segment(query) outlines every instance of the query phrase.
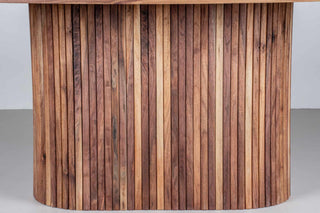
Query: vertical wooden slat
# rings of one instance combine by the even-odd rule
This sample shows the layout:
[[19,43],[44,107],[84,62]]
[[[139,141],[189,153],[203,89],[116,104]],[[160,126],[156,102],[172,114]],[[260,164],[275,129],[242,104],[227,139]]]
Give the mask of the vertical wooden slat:
[[80,35],[81,57],[81,66],[82,88],[82,113],[83,147],[83,210],[90,210],[90,185],[91,187],[90,180],[90,133],[89,124],[90,120],[89,109],[89,78],[88,55],[88,25],[87,21],[88,17],[87,8],[85,5],[80,5]]
[[113,202],[112,206],[114,210],[120,210],[120,191],[119,186],[120,188],[119,171],[119,78],[118,55],[118,47],[119,43],[118,34],[118,6],[114,5],[110,7],[111,37],[111,71],[112,69],[111,78],[111,85],[112,89],[111,94],[111,102],[112,108],[111,112],[112,120],[112,146],[113,158],[112,162],[113,170],[113,191],[112,189]]
[[157,89],[156,95],[157,105],[156,109],[157,119],[157,209],[164,209],[164,168],[163,161],[164,163],[163,148],[163,5],[157,5],[156,8],[156,75]]
[[272,30],[272,58],[271,91],[271,193],[272,205],[275,205],[277,200],[276,181],[276,76],[277,54],[277,41],[278,35],[277,31],[278,27],[277,21],[278,15],[279,4],[275,4],[273,5]]
[[150,111],[149,118],[149,139],[150,167],[149,173],[150,181],[150,209],[157,209],[157,144],[157,130],[156,132],[157,124],[157,120],[156,113],[157,115],[156,102],[156,90],[157,86],[156,75],[156,7],[153,5],[149,5],[149,15],[148,19],[149,23],[149,107]]
[[253,17],[254,15],[253,32],[253,59],[252,90],[252,208],[257,208],[259,205],[259,93],[260,61],[260,22],[261,4],[254,4],[254,12]]
[[283,101],[282,103],[283,97],[283,68],[284,40],[285,18],[285,9],[284,4],[279,4],[278,22],[278,36],[277,61],[277,65],[276,90],[276,153],[277,173],[277,177],[276,175],[277,181],[277,203],[283,202],[281,201],[284,200],[283,179],[284,172],[283,167],[283,126]]
[[238,147],[238,80],[239,46],[239,4],[233,4],[232,7],[232,27],[231,25],[232,30],[231,47],[231,71],[230,76],[231,86],[230,91],[231,95],[230,106],[230,140],[230,177],[231,175],[230,182],[231,180],[230,187],[230,193],[231,198],[230,203],[230,209],[237,209],[238,205],[238,183],[237,168],[238,160],[237,162],[238,157],[237,153]]
[[238,165],[237,163],[238,169],[238,208],[243,209],[245,208],[246,193],[245,190],[245,85],[246,55],[246,15],[247,5],[241,3],[239,10],[240,15],[239,20],[239,62],[238,85]]
[[120,157],[119,155],[120,170],[119,175],[120,173],[120,210],[127,210],[127,107],[126,103],[127,99],[126,94],[127,84],[126,78],[127,76],[126,63],[126,13],[125,6],[118,6],[119,29],[119,48],[118,52],[119,62],[119,105],[120,110],[119,119],[119,131],[120,135],[119,142],[119,151]]
[[110,6],[105,5],[103,8],[103,57],[104,79],[104,122],[105,128],[104,126],[105,135],[105,174],[105,210],[112,210],[113,196],[112,197],[113,191],[113,182],[112,184],[113,176],[113,171],[112,138],[112,82],[111,75],[112,71],[111,56],[111,29]]
[[200,113],[201,91],[200,66],[201,68],[200,59],[200,28],[201,20],[200,5],[195,5],[194,8],[194,65],[193,67],[194,71],[193,75],[194,85],[194,92],[193,90],[194,98],[193,104],[194,106],[193,116],[194,126],[193,134],[194,142],[194,209],[200,209],[201,205],[201,173],[200,175],[201,169],[200,170],[201,160],[200,156],[201,149],[201,143],[200,139],[201,135],[200,124]]
[[135,138],[135,209],[142,209],[142,176],[141,171],[142,173],[141,165],[142,167],[141,150],[141,131],[142,133],[141,124],[141,67],[141,49],[140,28],[140,5],[134,7],[134,112],[135,120],[134,124]]
[[140,10],[141,38],[141,86],[142,84],[141,93],[141,99],[142,103],[141,104],[142,116],[141,120],[142,126],[142,141],[142,197],[142,209],[146,210],[149,209],[149,160],[149,117],[149,101],[148,103],[149,86],[148,81],[149,83],[149,50],[148,52],[149,47],[148,28],[149,28],[148,21],[148,15],[149,11],[147,5],[142,5]]
[[272,57],[272,44],[273,36],[272,29],[273,5],[268,3],[267,10],[267,16],[266,49],[266,53],[265,88],[265,205],[270,207],[271,203],[271,71],[272,65],[271,61]]
[[178,52],[178,86],[179,96],[178,94],[179,100],[179,174],[178,172],[179,180],[179,209],[186,209],[186,123],[185,125],[186,117],[186,105],[185,78],[186,66],[185,55],[186,57],[185,49],[186,39],[185,35],[186,29],[186,22],[185,5],[178,5],[178,47],[179,45]]
[[53,49],[54,64],[55,86],[55,104],[56,126],[56,158],[57,180],[57,207],[62,207],[62,152],[61,154],[62,148],[62,143],[61,116],[61,101],[60,78],[60,68],[59,45],[59,21],[58,6],[53,4],[52,9],[53,31]]
[[66,54],[65,49],[66,51],[65,18],[65,10],[64,5],[58,5],[59,28],[59,43],[60,65],[60,78],[61,108],[61,136],[62,168],[62,204],[61,208],[68,208],[68,169],[68,141],[67,108],[67,83],[66,60]]
[[186,23],[191,23],[186,25],[186,174],[187,172],[186,179],[186,208],[190,210],[194,208],[193,205],[194,200],[193,197],[193,179],[194,175],[193,164],[194,163],[193,159],[194,157],[193,152],[194,148],[193,143],[193,15],[194,17],[193,10],[193,5],[186,5]]
[[74,81],[74,94],[75,128],[75,156],[76,164],[75,162],[76,174],[76,210],[82,210],[83,206],[83,177],[82,168],[83,164],[82,147],[82,112],[82,100],[81,65],[81,58],[80,35],[80,8],[77,4],[72,7],[72,21],[73,35],[72,33],[73,39],[73,59]]
[[95,37],[96,43],[96,66],[97,88],[97,185],[98,189],[97,190],[97,210],[105,210],[105,162],[104,164],[105,156],[105,148],[104,119],[104,79],[103,54],[104,56],[103,47],[103,9],[100,5],[95,7],[95,31],[96,39]]
[[260,70],[259,101],[259,207],[265,206],[265,192],[266,194],[265,187],[265,146],[266,142],[265,137],[265,116],[266,84],[266,53],[267,31],[267,4],[261,4],[261,19],[260,42]]
[[246,61],[246,89],[245,112],[245,170],[246,172],[245,176],[246,182],[245,180],[246,196],[246,205],[245,207],[249,209],[252,208],[252,86],[253,58],[253,27],[254,15],[253,17],[254,9],[254,4],[248,4],[247,11],[247,28]]
[[200,89],[201,91],[200,117],[201,117],[200,125],[201,131],[201,209],[205,210],[208,209],[208,5],[201,5],[201,38],[200,45],[201,69],[200,73],[201,85]]
[[292,42],[293,14],[293,10],[294,4],[292,3],[288,3],[289,12],[287,15],[289,20],[288,27],[288,40],[289,38],[288,45],[288,52],[289,50],[288,57],[288,106],[288,124],[287,122],[288,127],[287,131],[288,137],[287,142],[288,140],[288,154],[287,156],[288,160],[287,165],[288,163],[288,177],[287,181],[288,187],[288,200],[291,194],[291,77],[292,67],[291,69],[292,63]]
[[170,26],[171,30],[170,35],[171,51],[170,49],[171,57],[171,86],[170,84],[171,92],[171,99],[170,97],[171,103],[171,152],[172,182],[172,193],[171,197],[172,201],[172,209],[175,210],[179,209],[179,185],[178,174],[179,170],[178,157],[179,123],[179,117],[178,112],[179,114],[178,85],[178,5],[171,5],[171,15]]
[[75,194],[76,189],[75,174],[76,176],[75,169],[75,139],[74,116],[74,87],[73,78],[74,74],[73,67],[73,51],[72,34],[73,30],[72,25],[72,14],[71,5],[65,5],[65,16],[66,38],[66,61],[67,83],[67,107],[68,115],[67,113],[68,123],[68,181],[68,185],[69,187],[68,192],[69,201],[68,205],[69,209],[75,209],[76,205]]
[[[51,5],[42,6],[42,19],[44,23],[43,28],[43,53],[44,61],[43,59],[44,67],[44,76],[45,96],[44,94],[45,102],[45,116],[46,134],[45,132],[46,140],[46,204],[52,206],[56,206],[56,177],[55,154],[55,107],[54,100],[55,96],[53,64],[53,51],[52,14]],[[70,199],[72,198],[70,195]],[[72,208],[71,206],[68,207]]]
[[224,38],[223,34],[224,18],[224,5],[217,5],[217,14],[216,37],[216,209],[218,210],[223,209],[223,59],[223,42]]
[[231,41],[232,33],[231,29],[232,25],[232,5],[224,5],[224,23],[223,30],[224,28],[223,65],[223,175],[223,205],[224,209],[230,209],[231,203],[231,187],[230,189],[231,179],[230,172],[231,164],[230,157],[231,159],[230,147],[231,149],[230,139],[231,135],[230,128],[231,123],[230,118],[231,104],[230,106],[231,96],[231,52]]
[[164,103],[163,109],[163,113],[164,125],[163,129],[164,151],[164,163],[163,161],[164,167],[164,209],[171,209],[171,128],[170,115],[171,117],[170,108],[171,103],[170,100],[170,42],[170,5],[164,5],[163,8],[163,67],[163,98],[164,96],[163,105]]
[[45,119],[43,108],[43,91],[43,63],[42,32],[41,9],[41,5],[29,5],[30,18],[31,36],[31,47],[32,67],[33,89],[33,108],[34,126],[33,130],[34,140],[34,154],[33,165],[35,169],[34,172],[34,195],[37,200],[43,203],[47,202],[46,201],[46,160],[44,156],[46,155],[45,144],[43,142],[45,138],[44,131],[41,130],[44,129]]
[[95,58],[96,60],[95,51],[96,47],[95,42],[95,24],[94,5],[88,5],[88,55],[89,77],[89,122],[90,134],[89,132],[90,138],[90,209],[97,210],[97,101],[96,92],[97,94],[96,87],[96,63]]
[[134,178],[135,170],[135,163],[134,158],[135,152],[134,145],[135,147],[134,138],[134,85],[133,87],[134,82],[133,59],[134,61],[133,52],[133,22],[133,6],[126,6],[126,53],[127,85],[127,137],[128,169],[128,175],[127,173],[128,179],[127,206],[129,210],[134,210],[135,206],[135,176]]
[[216,207],[216,160],[215,156],[216,148],[215,140],[216,130],[216,116],[215,112],[216,104],[216,69],[215,71],[216,65],[216,60],[215,62],[216,57],[215,53],[216,43],[216,5],[209,5],[208,18],[209,23],[208,32],[208,40],[209,38],[208,45],[208,170],[209,168],[208,177],[208,209],[215,209]]

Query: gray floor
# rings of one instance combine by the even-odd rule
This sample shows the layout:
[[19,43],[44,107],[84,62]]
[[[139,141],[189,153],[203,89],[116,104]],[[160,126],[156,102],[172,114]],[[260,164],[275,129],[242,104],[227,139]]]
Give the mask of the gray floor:
[[[0,212],[46,213],[69,212],[64,210],[47,207],[34,200],[32,194],[32,110],[16,110],[14,111],[0,111]],[[320,128],[320,110],[293,110],[292,114],[292,194],[290,199],[285,203],[272,207],[254,210],[240,211],[222,211],[225,212],[255,212],[260,213],[279,212],[283,213],[320,212]]]

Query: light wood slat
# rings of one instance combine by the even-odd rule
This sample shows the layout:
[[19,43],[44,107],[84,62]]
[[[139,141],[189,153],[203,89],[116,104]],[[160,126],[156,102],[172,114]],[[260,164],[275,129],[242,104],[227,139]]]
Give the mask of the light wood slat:
[[30,18],[31,35],[30,35],[32,43],[31,45],[32,49],[31,55],[32,61],[32,76],[34,80],[32,85],[33,93],[33,115],[34,119],[33,121],[34,129],[33,127],[34,142],[33,147],[34,145],[33,167],[34,165],[34,185],[33,192],[36,199],[43,203],[47,202],[46,201],[46,169],[45,171],[46,164],[46,160],[41,156],[45,156],[45,147],[42,143],[45,138],[44,131],[42,130],[45,119],[42,108],[43,86],[43,60],[42,35],[41,6],[39,5],[30,5],[29,8],[30,14],[29,18]]
[[200,123],[201,139],[201,148],[200,146],[201,152],[201,209],[205,210],[208,209],[208,5],[201,5],[201,22],[200,29],[201,27],[200,47],[201,67],[200,74],[201,84],[200,91],[201,95],[200,114],[201,119]]
[[194,85],[193,89],[194,97],[193,105],[194,105],[193,117],[194,127],[193,133],[194,141],[194,209],[200,209],[201,205],[201,180],[200,169],[201,165],[200,154],[201,145],[200,136],[201,132],[200,131],[200,113],[201,113],[200,109],[201,95],[200,91],[201,83],[200,75],[201,71],[200,56],[200,22],[201,20],[200,5],[194,5],[194,45],[194,67],[193,65],[194,70],[193,77]]
[[238,177],[237,173],[238,163],[238,157],[237,153],[238,149],[238,82],[239,44],[239,5],[235,3],[232,7],[232,24],[231,53],[231,74],[230,72],[231,77],[230,82],[231,80],[231,85],[230,116],[230,130],[231,134],[230,139],[230,163],[231,161],[230,176],[231,176],[230,181],[231,181],[230,186],[231,195],[230,206],[231,209],[237,209],[238,205]]
[[[193,83],[193,32],[194,34],[193,28],[193,24],[187,24],[186,27],[186,174],[187,172],[186,179],[186,209],[193,209],[193,186],[194,172],[193,167],[194,162],[193,149],[194,149],[193,142]],[[194,17],[193,9],[194,5],[187,5],[186,8],[186,23],[193,23],[193,15]]]
[[171,125],[170,118],[171,114],[170,107],[171,107],[170,94],[171,89],[170,86],[170,79],[171,73],[170,66],[170,6],[166,4],[163,8],[163,67],[163,98],[164,96],[163,105],[164,103],[163,111],[163,115],[164,123],[163,129],[164,151],[164,205],[164,209],[171,209]]
[[265,206],[265,193],[266,195],[265,186],[265,161],[266,163],[265,156],[265,146],[266,142],[265,138],[265,112],[266,102],[265,104],[266,96],[266,53],[267,31],[267,4],[261,4],[261,18],[260,41],[260,74],[259,97],[259,207]]
[[178,160],[179,160],[178,156],[179,152],[178,148],[179,146],[179,115],[179,99],[178,94],[179,96],[178,85],[178,5],[171,5],[171,16],[170,25],[171,33],[170,37],[171,41],[171,51],[170,49],[171,57],[171,62],[170,60],[171,68],[171,99],[170,97],[171,105],[171,163],[172,171],[171,184],[172,188],[171,195],[171,199],[172,209],[175,210],[179,209],[179,181],[178,177],[179,167]]
[[260,70],[260,30],[261,8],[261,4],[254,4],[254,12],[253,35],[253,59],[252,90],[252,208],[257,208],[259,205],[259,92]]
[[239,22],[239,62],[238,85],[238,166],[238,208],[243,209],[245,208],[246,193],[245,188],[245,81],[246,76],[245,70],[246,72],[246,23],[247,15],[246,17],[247,9],[247,5],[241,4],[239,10],[240,15]]
[[118,33],[119,35],[118,26],[118,6],[111,6],[110,9],[111,36],[111,89],[112,87],[111,96],[111,104],[112,140],[112,160],[113,176],[112,181],[113,185],[112,190],[112,210],[120,210],[120,194],[119,159],[119,107],[120,109],[119,102],[119,65],[118,52],[119,42]]
[[103,58],[104,54],[103,49],[103,6],[95,6],[95,29],[96,35],[95,33],[96,39],[95,37],[96,43],[96,67],[97,89],[97,185],[98,189],[97,194],[97,210],[105,210],[105,162],[104,164],[105,158],[105,144],[104,140],[105,136],[104,115],[104,70]]
[[232,39],[231,41],[232,35],[232,5],[224,5],[224,43],[223,50],[224,54],[223,59],[223,194],[224,192],[223,199],[223,209],[230,209],[231,199],[231,187],[230,189],[231,179],[230,172],[231,164],[230,157],[231,159],[230,146],[231,133],[230,131],[231,125],[230,115],[231,107],[230,109],[231,103],[230,105],[231,97],[231,75],[230,77],[231,71],[231,45]]
[[217,5],[216,41],[216,209],[218,210],[223,209],[223,39],[224,5]]
[[[142,126],[142,130],[148,130],[149,128],[149,79],[149,40],[148,27],[149,29],[148,20],[148,15],[149,11],[147,5],[142,5],[140,10],[141,40],[141,87],[142,85],[141,92],[142,118],[141,117]],[[150,194],[149,179],[149,131],[142,131],[142,191],[142,209],[146,210],[149,209],[149,202],[150,204],[149,195]]]
[[63,189],[62,182],[62,145],[61,114],[61,104],[60,71],[60,67],[59,44],[59,23],[58,10],[58,6],[54,5],[52,8],[53,31],[53,46],[54,64],[55,86],[55,104],[56,126],[56,159],[57,181],[57,207],[63,208],[62,207],[62,187]]
[[287,14],[288,24],[288,40],[289,38],[288,45],[288,50],[289,54],[288,55],[289,59],[288,64],[288,88],[287,86],[288,92],[288,119],[288,124],[287,122],[288,127],[287,131],[288,135],[287,144],[288,142],[288,154],[287,156],[288,160],[287,165],[288,163],[288,175],[287,179],[288,189],[288,193],[287,197],[289,197],[291,194],[291,145],[291,129],[290,125],[291,121],[291,79],[292,51],[292,38],[293,18],[293,3],[289,4],[288,2],[287,7],[287,11],[290,10]]
[[64,5],[58,5],[59,28],[59,37],[60,67],[60,71],[61,79],[60,83],[61,91],[61,138],[62,148],[61,146],[62,155],[62,208],[68,208],[68,193],[69,195],[68,188],[68,136],[67,113],[67,83],[66,60],[66,41],[65,18],[65,10]]
[[156,109],[157,119],[157,209],[164,209],[164,168],[163,161],[164,163],[163,142],[163,6],[159,5],[160,6],[156,6],[156,82],[157,86],[156,93],[156,99],[157,105]]
[[133,52],[134,48],[133,43],[133,32],[134,28],[133,21],[133,6],[126,6],[126,55],[127,85],[126,84],[127,100],[127,145],[128,171],[127,175],[128,179],[127,188],[128,186],[127,197],[127,208],[130,210],[134,210],[135,206],[135,159],[134,154],[135,156],[135,151],[134,147],[135,147],[134,139],[135,135],[134,128],[134,70],[133,64],[134,62],[134,56]]
[[68,184],[69,190],[68,188],[69,194],[68,192],[69,201],[68,205],[69,209],[75,209],[76,201],[75,193],[76,189],[75,175],[75,143],[74,112],[74,85],[73,78],[74,74],[73,69],[73,55],[72,30],[73,32],[72,23],[72,10],[71,5],[65,5],[65,10],[66,44],[66,61],[67,83],[67,103],[68,131]]
[[215,85],[216,79],[216,56],[215,52],[216,44],[215,37],[216,39],[216,5],[209,5],[208,14],[208,19],[209,23],[208,30],[208,40],[209,38],[208,45],[208,131],[208,165],[209,169],[208,176],[208,209],[216,209],[216,159],[215,155],[216,149],[215,137],[216,133],[216,116],[215,112],[216,106],[216,83]]
[[119,128],[120,134],[119,152],[120,156],[120,198],[120,210],[127,210],[127,104],[126,106],[127,101],[127,97],[126,90],[127,82],[126,56],[126,13],[125,6],[118,7],[119,21],[119,27],[118,25],[119,33],[119,53],[118,51],[119,59],[119,91],[120,123]]
[[246,194],[246,205],[245,207],[249,209],[252,208],[252,84],[253,60],[252,55],[253,57],[253,25],[254,17],[253,19],[254,8],[254,4],[248,4],[247,11],[247,35],[246,58],[246,91],[245,114],[245,170],[246,172],[245,176],[246,182],[245,180]]
[[134,104],[135,128],[135,185],[135,209],[140,210],[142,207],[142,184],[141,179],[142,173],[141,166],[142,166],[141,155],[141,112],[141,61],[140,26],[140,6],[134,6]]
[[178,178],[179,180],[179,209],[186,209],[186,121],[186,90],[185,86],[186,64],[185,58],[186,54],[185,50],[186,42],[186,16],[185,5],[179,5],[178,8],[178,90],[179,96],[178,94],[179,104],[179,115],[178,119],[179,125],[179,149],[178,147],[179,162],[178,160],[179,166]]
[[157,129],[157,115],[156,117],[157,112],[156,91],[157,91],[156,64],[156,8],[154,5],[150,5],[149,8],[149,50],[149,105],[150,109],[149,124],[150,124],[149,129],[149,139],[150,147],[149,151],[150,155],[150,169],[149,173],[150,177],[150,209],[157,209]]
[[113,166],[112,157],[112,101],[112,83],[111,74],[112,72],[110,64],[111,64],[111,33],[110,6],[103,6],[103,57],[104,79],[104,110],[105,142],[105,161],[104,159],[105,167],[105,210],[111,210],[112,208],[113,199],[112,195],[113,187],[112,179],[113,175],[113,171],[112,164]]
[[82,147],[82,102],[82,93],[81,88],[82,90],[81,75],[81,64],[80,29],[80,6],[72,6],[73,26],[73,59],[74,81],[74,89],[75,93],[74,95],[75,117],[75,143],[76,175],[76,210],[82,210],[83,206],[83,175],[82,168],[83,164]]

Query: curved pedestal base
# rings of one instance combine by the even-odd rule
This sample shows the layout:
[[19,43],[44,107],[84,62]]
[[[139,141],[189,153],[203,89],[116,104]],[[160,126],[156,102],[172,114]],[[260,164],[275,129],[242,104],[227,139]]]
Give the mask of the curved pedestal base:
[[30,5],[34,114],[34,196],[41,203],[59,208],[91,210],[146,209],[248,209],[274,205],[286,201],[290,194],[290,85],[292,14],[293,3],[283,4],[180,5],[135,6],[83,5]]

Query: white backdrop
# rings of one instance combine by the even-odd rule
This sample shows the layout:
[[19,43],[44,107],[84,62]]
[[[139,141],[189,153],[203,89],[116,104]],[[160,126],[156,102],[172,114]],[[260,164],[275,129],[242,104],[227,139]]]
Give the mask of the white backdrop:
[[[0,4],[0,109],[32,109],[32,93],[31,74],[29,24],[28,9],[27,4]],[[294,9],[293,45],[292,72],[292,108],[320,108],[320,13],[320,3],[296,3]]]

